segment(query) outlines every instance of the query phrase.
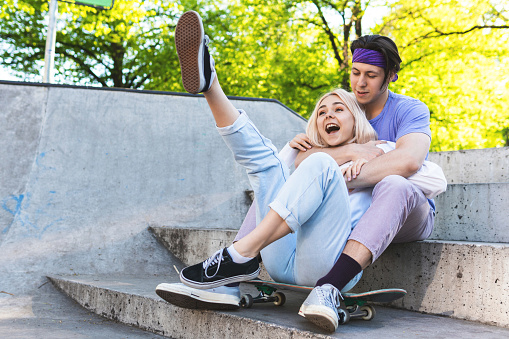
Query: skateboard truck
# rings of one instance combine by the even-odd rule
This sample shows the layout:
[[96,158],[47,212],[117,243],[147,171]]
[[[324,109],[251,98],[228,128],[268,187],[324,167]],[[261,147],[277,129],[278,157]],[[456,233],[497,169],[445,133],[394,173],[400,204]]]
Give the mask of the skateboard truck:
[[271,286],[265,285],[255,285],[259,293],[255,298],[250,294],[245,294],[241,296],[240,306],[244,308],[250,308],[255,303],[260,303],[273,302],[277,306],[282,306],[286,301],[286,295],[282,292],[276,292],[277,288]]

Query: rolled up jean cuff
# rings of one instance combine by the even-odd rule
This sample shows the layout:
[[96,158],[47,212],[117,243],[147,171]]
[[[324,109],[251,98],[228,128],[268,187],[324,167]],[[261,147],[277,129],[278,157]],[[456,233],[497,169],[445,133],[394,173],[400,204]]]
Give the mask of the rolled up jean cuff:
[[219,134],[223,136],[226,135],[232,134],[240,130],[249,120],[248,116],[247,115],[244,110],[239,109],[240,116],[237,119],[232,125],[224,127],[219,127],[215,126]]
[[280,202],[276,200],[269,204],[269,207],[279,215],[286,223],[293,233],[295,233],[301,226],[295,217],[291,212],[291,211],[287,209],[285,205]]

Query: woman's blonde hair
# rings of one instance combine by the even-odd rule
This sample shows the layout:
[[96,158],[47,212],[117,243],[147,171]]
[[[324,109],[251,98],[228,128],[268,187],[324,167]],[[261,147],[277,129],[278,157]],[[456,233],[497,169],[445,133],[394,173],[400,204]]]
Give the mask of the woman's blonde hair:
[[323,139],[318,132],[317,119],[318,111],[321,104],[324,99],[329,96],[334,95],[338,97],[352,114],[354,118],[354,130],[352,139],[345,143],[357,143],[362,144],[373,140],[377,140],[377,134],[365,116],[364,110],[360,107],[353,93],[338,88],[322,96],[318,101],[307,124],[306,133],[308,137],[315,146],[322,147],[330,147],[333,145],[328,145]]

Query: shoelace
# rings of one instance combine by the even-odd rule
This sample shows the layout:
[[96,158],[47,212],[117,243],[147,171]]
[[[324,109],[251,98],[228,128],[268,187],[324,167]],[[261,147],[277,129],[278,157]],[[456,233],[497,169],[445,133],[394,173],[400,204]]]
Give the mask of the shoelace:
[[325,288],[322,287],[317,290],[318,294],[318,297],[323,304],[335,310],[336,310],[340,307],[341,295],[339,291],[335,288],[326,289],[330,291],[330,292],[327,291],[327,293]]
[[[213,255],[203,262],[203,267],[205,272],[205,276],[208,278],[212,278],[213,277],[218,273],[221,263],[224,259],[223,258],[223,250],[221,249],[214,253]],[[209,267],[212,265],[216,264],[217,262],[217,267],[216,272],[212,275],[209,276],[207,272]]]

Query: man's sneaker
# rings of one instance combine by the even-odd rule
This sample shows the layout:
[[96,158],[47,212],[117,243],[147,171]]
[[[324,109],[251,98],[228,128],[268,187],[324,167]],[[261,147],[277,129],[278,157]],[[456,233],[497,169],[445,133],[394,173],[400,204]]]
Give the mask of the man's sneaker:
[[199,289],[208,289],[221,286],[232,283],[245,281],[256,278],[260,272],[260,268],[258,258],[254,258],[245,263],[241,264],[235,263],[232,259],[226,248],[218,251],[213,255],[202,263],[187,267],[181,270],[180,275],[181,282],[191,287]]
[[[312,322],[316,325],[333,333],[337,328],[339,323],[346,323],[349,319],[349,313],[343,308],[341,308],[342,304],[344,305],[342,296],[338,289],[329,283],[324,285],[315,287],[311,292],[302,305],[299,311],[299,314]],[[341,316],[337,313],[339,309]]]
[[223,286],[215,288],[203,290],[204,289],[195,289],[187,286],[181,283],[161,283],[156,288],[156,293],[164,300],[174,305],[185,308],[196,309],[223,310],[231,310],[239,308],[240,298],[240,291],[238,286],[232,287]]
[[201,18],[198,12],[190,11],[183,14],[178,21],[175,33],[175,42],[181,68],[182,79],[184,88],[187,92],[195,94],[207,91],[210,87],[215,76],[214,59],[209,55],[208,48],[209,38],[205,35]]

